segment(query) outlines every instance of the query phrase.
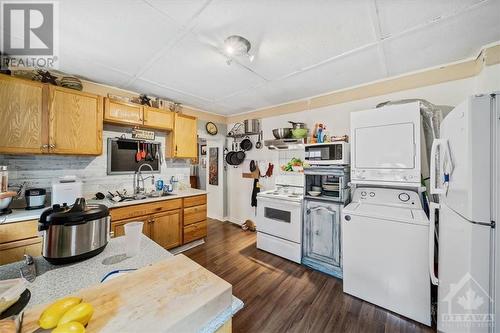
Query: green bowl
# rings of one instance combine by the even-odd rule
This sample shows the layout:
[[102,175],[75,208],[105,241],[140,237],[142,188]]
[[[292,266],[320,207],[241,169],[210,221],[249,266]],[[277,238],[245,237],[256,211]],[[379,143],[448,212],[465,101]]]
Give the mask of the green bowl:
[[296,139],[306,138],[307,136],[308,130],[304,128],[300,129],[293,129],[292,132],[292,137]]

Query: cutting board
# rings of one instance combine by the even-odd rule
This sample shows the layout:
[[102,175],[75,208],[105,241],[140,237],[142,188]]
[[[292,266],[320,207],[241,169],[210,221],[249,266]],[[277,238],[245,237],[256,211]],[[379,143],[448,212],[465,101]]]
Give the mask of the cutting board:
[[[232,289],[231,285],[185,256],[177,255],[130,273],[82,290],[74,295],[82,298],[93,305],[95,309],[94,315],[87,327],[87,333],[100,332],[196,332],[220,313],[230,307],[232,302]],[[22,332],[32,332],[39,328],[37,321],[40,314],[48,304],[36,306],[27,310],[24,316]]]

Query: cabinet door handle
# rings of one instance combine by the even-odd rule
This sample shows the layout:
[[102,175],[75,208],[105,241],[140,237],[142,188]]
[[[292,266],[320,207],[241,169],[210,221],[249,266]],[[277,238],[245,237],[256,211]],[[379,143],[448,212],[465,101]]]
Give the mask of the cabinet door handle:
[[50,143],[49,148],[53,149],[57,147],[56,146],[55,144],[51,144]]
[[45,144],[41,146],[40,149],[41,150],[43,151],[44,150],[49,148],[49,145],[47,144]]

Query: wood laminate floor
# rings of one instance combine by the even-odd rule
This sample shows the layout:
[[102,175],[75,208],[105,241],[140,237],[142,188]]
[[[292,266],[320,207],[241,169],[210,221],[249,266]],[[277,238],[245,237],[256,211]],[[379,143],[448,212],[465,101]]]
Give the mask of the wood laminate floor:
[[432,329],[409,320],[351,296],[343,293],[341,280],[331,277],[256,248],[256,235],[252,232],[245,232],[235,224],[213,220],[208,220],[208,236],[204,244],[183,253],[233,285],[233,294],[244,302],[245,306],[233,319],[233,332],[407,332],[432,332]]

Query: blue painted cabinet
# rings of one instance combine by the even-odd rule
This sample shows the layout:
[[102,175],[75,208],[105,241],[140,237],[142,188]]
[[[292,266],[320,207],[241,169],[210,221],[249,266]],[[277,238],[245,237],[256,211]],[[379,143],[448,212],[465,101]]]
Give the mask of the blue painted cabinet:
[[302,263],[310,267],[331,275],[342,278],[341,236],[340,222],[341,208],[341,204],[339,203],[310,200],[306,200],[304,206]]

